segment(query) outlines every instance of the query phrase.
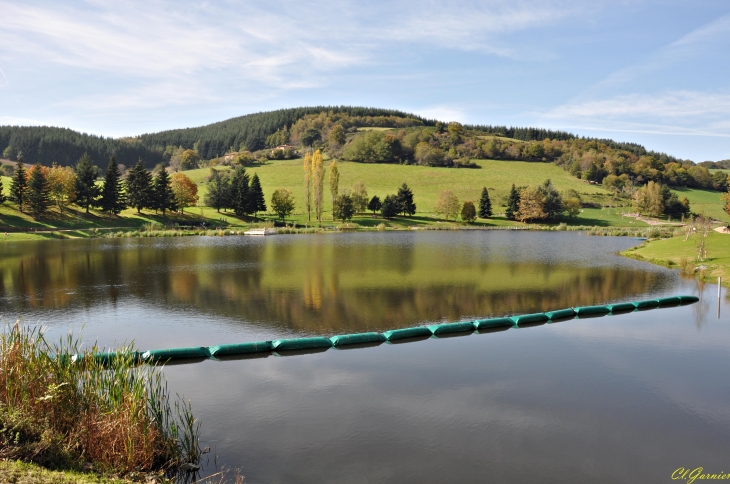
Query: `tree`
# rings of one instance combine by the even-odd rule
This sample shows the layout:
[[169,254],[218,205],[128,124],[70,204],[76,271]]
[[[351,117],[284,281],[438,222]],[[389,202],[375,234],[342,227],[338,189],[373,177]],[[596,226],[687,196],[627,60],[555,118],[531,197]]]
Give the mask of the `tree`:
[[314,204],[316,218],[320,223],[322,220],[323,208],[324,197],[323,199],[324,185],[324,169],[322,155],[320,150],[316,150],[312,156],[312,168],[311,166],[312,173]]
[[368,195],[367,190],[363,182],[359,181],[354,184],[353,189],[351,196],[352,201],[356,212],[362,212],[366,210],[368,205]]
[[397,195],[397,199],[399,208],[398,212],[407,215],[414,215],[416,212],[416,205],[413,200],[413,193],[406,183],[404,182],[399,189]]
[[312,180],[312,161],[311,154],[307,152],[304,157],[303,165],[304,173],[304,185],[305,207],[309,221],[311,221],[311,202]]
[[283,188],[279,188],[272,193],[271,204],[272,210],[283,220],[293,212],[295,205],[292,193],[288,190]]
[[368,205],[368,209],[372,211],[374,216],[375,212],[376,212],[380,210],[382,205],[380,200],[378,196],[376,195],[374,196],[373,196]]
[[550,179],[547,179],[539,188],[544,197],[543,206],[543,210],[547,219],[550,220],[556,220],[561,216],[564,211],[562,199],[559,193],[555,188]]
[[239,166],[235,171],[231,181],[230,199],[229,201],[231,206],[238,217],[248,213],[250,205],[249,188],[249,176],[243,167]]
[[152,186],[152,196],[153,206],[156,211],[160,210],[164,218],[167,210],[176,210],[177,208],[175,197],[170,183],[170,179],[166,169],[163,166],[158,169],[153,179]]
[[103,212],[107,212],[110,216],[119,214],[126,206],[126,196],[123,189],[123,183],[121,179],[121,174],[118,165],[114,156],[112,156],[109,163],[106,171],[104,183],[101,190],[101,197],[98,203]]
[[69,167],[60,167],[55,163],[48,173],[48,181],[50,198],[55,202],[58,207],[62,214],[64,209],[75,197],[75,186],[76,176],[73,170]]
[[638,213],[658,217],[664,213],[664,201],[662,194],[661,185],[650,180],[645,186],[637,190],[633,198],[634,206]]
[[397,215],[400,211],[400,205],[398,199],[396,195],[387,195],[383,201],[381,205],[381,214],[383,218],[390,219]]
[[724,211],[730,215],[730,188],[727,193],[726,193],[721,196],[721,199],[724,203]]
[[520,197],[520,193],[513,184],[510,191],[508,198],[507,204],[507,208],[505,212],[506,218],[510,220],[516,220],[516,216],[519,209]]
[[483,187],[479,203],[479,209],[478,216],[481,218],[488,218],[492,216],[492,209],[491,202],[487,188]]
[[351,220],[356,210],[355,205],[351,196],[347,194],[344,194],[337,197],[333,206],[333,217],[335,220],[338,219],[343,221]]
[[264,195],[260,182],[258,175],[255,173],[252,178],[249,193],[249,199],[250,205],[248,213],[253,213],[255,217],[257,213],[265,211],[267,207],[266,207]]
[[463,206],[461,210],[461,217],[464,222],[469,223],[473,223],[476,219],[477,214],[476,212],[476,208],[472,201],[466,201]]
[[457,219],[455,218],[459,215],[460,203],[456,196],[451,190],[441,191],[435,207],[435,213],[445,216],[444,217],[447,221],[451,218]]
[[197,204],[199,198],[197,194],[198,190],[197,185],[186,175],[178,172],[172,175],[171,178],[170,184],[175,200],[176,205],[182,213],[185,207],[193,206]]
[[321,140],[321,133],[317,129],[313,128],[308,128],[302,135],[300,140],[304,146],[309,147],[313,146],[316,142]]
[[343,126],[340,124],[335,124],[331,129],[329,133],[329,139],[330,143],[333,143],[340,146],[345,144],[346,138],[345,132]]
[[26,198],[29,209],[34,218],[40,218],[46,211],[51,203],[50,196],[50,191],[46,173],[48,169],[36,163],[29,172],[27,188]]
[[99,171],[97,167],[93,165],[90,156],[85,153],[79,160],[75,168],[76,173],[75,186],[75,203],[79,206],[85,209],[86,213],[89,213],[89,208],[94,205],[101,192],[100,188],[96,184],[96,180],[99,175]]
[[197,168],[201,158],[196,151],[188,149],[182,152],[180,156],[180,170],[184,171],[192,169]]
[[[329,183],[331,195],[331,202],[334,207],[334,202],[338,195],[339,187],[339,172],[336,160],[333,159],[330,165],[329,170]],[[341,125],[335,125],[341,127],[342,129]]]
[[17,161],[15,170],[12,178],[10,192],[10,200],[17,204],[19,212],[23,212],[23,208],[26,201],[28,186],[26,174],[26,170],[24,166],[22,156]]
[[128,206],[136,208],[140,214],[142,208],[149,208],[153,206],[152,198],[152,174],[145,168],[140,158],[135,165],[129,170],[126,181],[127,189],[127,196]]
[[520,199],[518,212],[516,214],[518,221],[525,222],[532,220],[541,220],[547,218],[543,208],[544,206],[544,196],[539,187],[530,186],[520,191]]
[[8,145],[3,151],[3,157],[7,159],[14,160],[16,155],[15,149],[10,145]]
[[204,201],[206,205],[215,208],[219,213],[221,208],[228,207],[229,183],[228,177],[217,170],[211,168],[210,178],[208,184],[208,191],[205,197]]
[[0,203],[4,203],[6,201],[6,197],[4,194],[4,189],[2,179],[0,176]]
[[570,197],[572,198],[567,198],[563,200],[563,206],[566,211],[568,215],[571,219],[579,214],[581,209],[581,203],[579,199],[575,197]]

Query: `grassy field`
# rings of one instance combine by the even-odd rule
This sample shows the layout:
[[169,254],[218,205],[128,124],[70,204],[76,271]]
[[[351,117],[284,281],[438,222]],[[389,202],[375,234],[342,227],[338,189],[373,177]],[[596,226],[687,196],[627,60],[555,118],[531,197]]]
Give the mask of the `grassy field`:
[[720,198],[722,193],[714,191],[684,188],[676,188],[672,190],[677,193],[680,198],[687,197],[690,202],[690,207],[693,213],[704,214],[718,220],[725,222],[730,222],[730,216],[723,209],[723,204]]
[[[478,220],[475,226],[490,227],[517,226],[522,224],[504,218],[505,203],[511,185],[523,186],[540,183],[549,178],[560,191],[572,189],[578,192],[584,200],[604,206],[604,208],[585,208],[575,219],[563,221],[571,226],[628,227],[647,227],[645,223],[621,215],[632,210],[625,199],[617,203],[611,194],[600,186],[588,184],[550,163],[485,160],[476,160],[479,169],[438,168],[408,165],[338,162],[340,174],[340,194],[361,180],[367,188],[369,198],[376,194],[382,199],[389,194],[395,194],[403,181],[412,188],[417,206],[417,215],[384,221],[377,215],[363,214],[356,216],[353,222],[362,227],[375,227],[384,222],[391,228],[430,226],[449,227],[455,223],[442,221],[434,212],[434,206],[441,191],[452,190],[461,202],[468,200],[478,203],[482,187],[488,186],[495,216],[487,220]],[[165,217],[146,210],[139,214],[133,209],[124,210],[121,217],[109,218],[97,211],[87,214],[73,206],[63,216],[54,208],[45,219],[37,221],[28,215],[22,214],[7,203],[0,205],[0,225],[57,229],[63,232],[37,234],[9,233],[6,240],[18,239],[85,237],[106,230],[136,230],[150,223],[190,225],[205,223],[207,227],[224,227],[236,230],[248,228],[252,222],[273,221],[273,214],[264,214],[261,220],[238,218],[228,211],[218,212],[208,207],[199,206],[187,208],[185,214],[169,214]],[[267,205],[275,188],[287,188],[293,192],[296,204],[295,213],[286,222],[313,226],[305,215],[303,201],[304,197],[302,159],[271,161],[266,165],[247,168],[250,174],[257,173],[261,181]],[[706,214],[724,221],[730,221],[730,217],[723,212],[718,192],[690,189],[677,189],[677,194],[688,197],[694,212]],[[205,197],[210,169],[204,168],[185,172],[198,186],[201,206]],[[331,202],[326,171],[325,184],[324,221],[331,225]],[[3,177],[4,191],[9,192],[10,178]],[[216,169],[228,171],[230,167],[217,167]]]
[[700,262],[694,262],[698,252],[698,236],[694,236],[687,240],[683,236],[679,236],[666,239],[652,240],[635,249],[627,251],[623,254],[667,266],[681,268],[683,259],[690,262],[692,267],[704,264],[707,268],[704,273],[705,279],[716,282],[718,275],[723,277],[723,285],[730,286],[730,234],[721,234],[713,231],[706,240],[707,260]]
[[33,464],[10,460],[0,460],[0,482],[16,484],[129,484],[133,482],[129,480],[99,476],[94,474],[71,471],[54,471],[46,469],[35,464]]

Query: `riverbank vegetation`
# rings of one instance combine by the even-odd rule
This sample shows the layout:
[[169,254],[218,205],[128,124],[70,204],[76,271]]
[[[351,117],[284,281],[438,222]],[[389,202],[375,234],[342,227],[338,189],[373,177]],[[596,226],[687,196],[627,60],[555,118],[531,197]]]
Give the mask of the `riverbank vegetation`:
[[121,348],[117,357],[108,359],[96,358],[99,348],[94,347],[82,350],[80,340],[69,336],[54,344],[47,342],[39,328],[20,327],[17,323],[0,334],[0,458],[33,462],[52,469],[90,470],[121,475],[145,473],[163,473],[174,474],[181,465],[195,463],[198,458],[198,422],[193,418],[190,404],[170,395],[159,368],[147,365],[138,365],[132,347]]

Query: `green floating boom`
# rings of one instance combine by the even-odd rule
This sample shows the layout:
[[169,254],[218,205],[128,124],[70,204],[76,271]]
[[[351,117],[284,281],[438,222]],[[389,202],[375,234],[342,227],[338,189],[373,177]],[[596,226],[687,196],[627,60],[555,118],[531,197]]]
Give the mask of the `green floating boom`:
[[[412,338],[437,337],[441,335],[456,334],[503,327],[517,327],[524,325],[581,317],[600,316],[608,314],[618,314],[634,311],[691,304],[699,301],[699,297],[682,295],[634,302],[617,303],[604,306],[588,306],[556,310],[543,313],[535,313],[515,316],[421,326],[393,330],[382,332],[372,332],[338,335],[330,337],[307,337],[221,345],[206,347],[192,347],[149,350],[142,353],[136,352],[127,352],[121,353],[111,352],[93,353],[93,358],[104,363],[121,356],[131,358],[135,361],[164,362],[172,360],[200,359],[273,352],[301,351],[312,350],[322,351],[332,347],[344,347],[352,345],[370,345]],[[79,355],[72,355],[70,359],[73,363],[79,359]],[[59,358],[69,358],[69,355],[58,355]]]

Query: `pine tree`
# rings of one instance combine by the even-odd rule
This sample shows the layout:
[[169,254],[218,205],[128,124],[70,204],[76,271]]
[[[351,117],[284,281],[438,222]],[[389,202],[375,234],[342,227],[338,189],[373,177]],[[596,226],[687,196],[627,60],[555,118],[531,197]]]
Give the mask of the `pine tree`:
[[208,191],[204,200],[206,205],[215,208],[219,213],[221,208],[224,208],[228,206],[229,183],[228,177],[211,167],[211,174],[208,186]]
[[118,215],[126,206],[126,196],[123,189],[123,183],[121,179],[121,173],[114,156],[112,156],[108,165],[103,186],[101,192],[101,197],[99,201],[99,205],[102,210],[110,215]]
[[128,205],[137,209],[139,214],[142,208],[150,208],[152,204],[152,174],[145,168],[141,159],[136,163],[129,171],[126,183],[127,189]]
[[10,198],[18,207],[19,211],[23,212],[23,207],[26,201],[27,190],[28,190],[26,175],[26,170],[24,166],[22,156],[19,156],[16,165],[15,171],[12,179],[10,193]]
[[263,192],[258,175],[254,174],[250,184],[249,197],[250,206],[248,212],[254,214],[255,217],[258,212],[263,212],[267,209]]
[[483,187],[479,204],[479,209],[478,216],[481,218],[488,218],[492,216],[492,210],[491,201],[489,197],[488,190],[486,187]]
[[0,203],[4,203],[6,201],[6,197],[4,194],[4,189],[2,179],[0,176]]
[[177,206],[174,194],[171,187],[169,176],[165,168],[161,167],[157,172],[153,180],[152,187],[152,197],[154,209],[162,211],[162,215],[165,216],[167,210],[175,210]]
[[399,189],[397,195],[397,199],[399,208],[398,212],[407,215],[414,215],[416,212],[416,205],[413,200],[413,193],[406,183],[404,182]]
[[30,176],[28,181],[26,197],[27,204],[34,218],[39,218],[46,212],[51,203],[50,196],[50,190],[48,181],[43,168],[40,164],[36,164],[29,172]]
[[520,194],[514,184],[513,184],[510,191],[507,204],[507,208],[505,212],[506,217],[511,220],[516,220],[516,216],[519,210]]
[[75,168],[76,173],[75,188],[75,203],[79,206],[85,208],[87,214],[89,211],[89,207],[95,204],[96,200],[100,194],[100,188],[95,184],[98,177],[98,168],[92,164],[91,159],[86,152],[79,160]]
[[249,208],[251,205],[250,200],[249,177],[244,168],[239,166],[236,169],[232,178],[231,185],[231,195],[230,203],[236,215],[239,216],[249,213]]

